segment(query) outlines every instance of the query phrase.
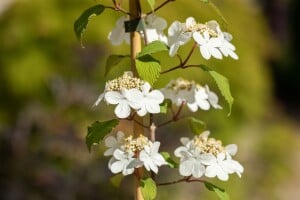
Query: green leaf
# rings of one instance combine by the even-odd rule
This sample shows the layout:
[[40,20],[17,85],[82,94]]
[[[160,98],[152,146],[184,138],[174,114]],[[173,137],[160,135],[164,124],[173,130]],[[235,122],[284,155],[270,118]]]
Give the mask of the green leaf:
[[112,68],[116,66],[125,58],[130,58],[130,56],[128,55],[117,55],[113,54],[115,55],[111,55],[107,58],[106,62],[105,71],[105,76],[110,72]]
[[162,152],[160,153],[168,164],[169,167],[172,168],[178,168],[178,163],[177,163],[173,160],[168,152]]
[[84,11],[79,18],[75,21],[74,25],[74,29],[77,39],[81,41],[82,37],[83,34],[86,29],[87,26],[90,19],[95,16],[100,15],[104,10],[105,8],[106,7],[100,4],[91,7]]
[[154,10],[155,0],[147,0],[147,1],[150,6],[152,10]]
[[120,185],[124,177],[121,172],[120,174],[114,175],[114,176],[110,178],[110,181],[112,185],[118,188]]
[[205,122],[202,121],[193,117],[190,117],[189,120],[189,125],[191,129],[192,132],[196,135],[198,135],[203,132],[206,127],[206,126]]
[[144,47],[141,52],[137,55],[137,58],[150,54],[156,53],[164,51],[168,51],[168,48],[166,44],[160,41],[155,41],[153,42],[152,42]]
[[159,61],[155,59],[151,56],[150,55],[146,55],[136,59],[136,65],[137,71],[141,79],[142,79],[148,82],[152,85],[157,81],[160,75],[161,69],[161,67]]
[[199,67],[203,70],[207,72],[212,76],[216,83],[221,93],[229,105],[229,110],[228,117],[231,113],[232,105],[234,101],[234,100],[231,94],[229,82],[227,78],[220,74],[208,67],[204,65],[199,65]]
[[107,134],[115,127],[118,125],[119,121],[118,119],[112,119],[112,120],[101,122],[97,121],[93,123],[89,128],[88,126],[88,132],[86,138],[86,144],[90,153],[91,150],[91,146],[95,143],[99,144],[99,143],[105,136]]
[[145,200],[151,200],[155,199],[157,191],[156,185],[154,181],[150,178],[145,178],[147,179],[143,179],[141,180],[142,192],[143,196]]
[[228,200],[230,199],[228,194],[225,191],[225,190],[211,183],[205,181],[204,183],[207,189],[216,193],[220,200]]
[[164,102],[160,104],[160,113],[166,114],[168,110],[168,107],[169,109],[172,105],[172,101],[170,99],[166,99],[163,101]]

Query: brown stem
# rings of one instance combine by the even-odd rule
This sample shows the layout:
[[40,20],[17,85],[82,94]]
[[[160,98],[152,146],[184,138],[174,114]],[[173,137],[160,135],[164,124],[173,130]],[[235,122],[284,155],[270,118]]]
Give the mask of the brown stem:
[[[156,132],[155,134],[156,130],[156,127],[154,123],[153,122],[153,115],[154,114],[150,114],[150,121],[152,123],[150,127],[150,137],[152,142],[155,142],[156,139],[155,138],[156,134],[155,136]],[[152,170],[151,172],[151,177],[155,182],[156,177],[156,175]],[[152,118],[151,116],[152,115]]]
[[[135,31],[130,33],[130,42],[131,62],[131,69],[133,73],[136,78],[138,76],[136,68],[136,59],[135,61],[136,56],[141,50],[141,37],[139,33]],[[131,13],[130,18],[130,20],[137,19],[141,17],[141,11],[140,0],[129,0],[129,12]],[[140,169],[136,169],[138,176],[136,176],[135,181],[135,200],[144,200],[142,193],[141,187],[140,183],[143,172],[143,168],[138,168]],[[144,134],[144,128],[140,125],[143,124],[143,118],[142,118],[138,116],[134,116],[133,131],[134,135],[137,136],[141,134]]]
[[180,60],[180,64],[165,71],[161,72],[161,74],[164,74],[175,70],[178,69],[183,68],[181,69],[187,68],[192,66],[190,65],[186,65],[187,61],[188,62],[192,55],[194,51],[197,46],[197,45],[196,41],[193,45],[193,46],[185,60],[182,62],[181,58]]
[[173,112],[173,116],[172,119],[169,120],[158,125],[157,124],[157,128],[160,127],[164,126],[170,123],[178,121],[180,119],[179,116],[181,112],[184,105],[185,105],[185,101],[184,103],[183,101],[179,108],[177,112],[176,111],[175,116]]
[[157,11],[163,7],[167,4],[171,2],[174,2],[176,0],[167,0],[161,4],[156,8],[152,11],[149,12],[145,15],[149,15],[152,14],[152,13]]
[[162,183],[156,183],[157,186],[163,186],[175,184],[185,182],[187,183],[192,182],[199,182],[203,183],[206,182],[200,179],[191,179],[190,180],[191,176],[188,177],[187,177],[174,181]]

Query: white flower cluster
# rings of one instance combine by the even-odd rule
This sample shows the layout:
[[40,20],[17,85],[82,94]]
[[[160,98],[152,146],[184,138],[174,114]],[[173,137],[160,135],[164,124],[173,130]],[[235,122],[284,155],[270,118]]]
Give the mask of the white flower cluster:
[[192,37],[198,45],[201,53],[204,58],[208,60],[212,57],[214,57],[218,59],[222,59],[222,53],[225,57],[229,56],[234,59],[238,59],[238,55],[234,52],[236,47],[229,42],[232,40],[232,35],[226,32],[222,32],[219,24],[215,21],[210,21],[205,24],[197,23],[193,17],[187,18],[185,23],[183,23],[176,21],[172,23],[168,30],[168,45],[171,47],[169,52],[170,56],[174,56],[177,52],[179,47],[186,44]]
[[222,144],[222,142],[213,138],[208,138],[209,134],[209,131],[205,131],[200,135],[196,136],[191,140],[188,138],[181,138],[181,143],[184,145],[177,148],[174,153],[176,156],[180,158],[179,171],[180,175],[185,176],[192,176],[196,178],[200,178],[204,175],[207,177],[217,177],[221,180],[225,181],[229,178],[228,174],[236,173],[240,177],[244,170],[240,163],[231,158],[236,154],[237,150],[237,146],[235,144],[227,145],[225,148]]
[[[167,44],[167,38],[163,32],[163,30],[167,27],[167,23],[166,20],[153,14],[151,14],[145,17],[145,30],[146,38],[145,36],[143,32],[141,32],[142,37],[145,37],[148,44],[149,43],[150,43],[157,40],[161,41]],[[114,46],[115,45],[119,45],[123,43],[124,40],[128,45],[130,42],[130,34],[125,32],[124,22],[129,20],[130,19],[122,15],[122,17],[118,19],[116,23],[116,27],[109,33],[108,38]]]
[[193,81],[189,81],[181,78],[177,78],[176,80],[172,80],[162,89],[161,90],[165,97],[165,99],[169,99],[173,102],[172,103],[178,105],[176,106],[180,106],[184,102],[192,112],[196,112],[199,108],[203,110],[209,110],[211,106],[216,109],[222,109],[222,108],[218,103],[218,97],[214,92],[210,91],[209,87],[206,85],[203,87]]
[[100,94],[97,100],[94,105],[96,106],[102,101],[103,97],[107,103],[110,104],[117,105],[114,111],[117,117],[122,118],[127,118],[131,112],[131,108],[135,110],[139,116],[144,116],[148,113],[160,113],[160,108],[159,104],[163,102],[164,98],[163,94],[158,90],[151,90],[151,87],[149,83],[142,80],[133,76],[131,72],[125,72],[122,76],[113,80],[107,82],[106,84],[104,93]]
[[104,153],[105,156],[113,156],[109,161],[108,166],[112,173],[118,173],[122,172],[123,176],[129,175],[133,173],[135,168],[139,168],[144,166],[148,171],[153,171],[154,173],[158,173],[158,167],[162,166],[167,164],[162,156],[158,151],[161,142],[152,142],[145,136],[141,135],[137,138],[131,137],[133,136],[125,137],[123,132],[119,131],[116,137],[110,136],[105,139],[105,145],[109,148]]

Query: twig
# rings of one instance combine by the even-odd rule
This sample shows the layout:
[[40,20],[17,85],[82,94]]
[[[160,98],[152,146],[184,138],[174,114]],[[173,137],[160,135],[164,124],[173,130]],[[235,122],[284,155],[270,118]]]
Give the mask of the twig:
[[121,12],[130,16],[132,16],[132,14],[126,10],[121,7],[121,4],[116,2],[116,0],[112,0],[114,6],[113,7],[111,6],[105,6],[105,8],[111,9],[116,11]]
[[199,182],[203,183],[206,182],[200,179],[191,179],[191,176],[190,176],[188,177],[187,177],[174,181],[162,183],[156,183],[157,186],[163,186],[175,184],[185,182],[187,183],[192,182]]
[[164,74],[175,70],[178,69],[183,68],[181,69],[192,67],[192,66],[194,67],[197,65],[186,65],[186,64],[192,55],[197,45],[196,41],[193,46],[185,60],[182,63],[182,59],[180,57],[180,64],[165,71],[161,72],[161,74]]
[[174,2],[176,0],[167,0],[161,4],[152,11],[149,12],[145,15],[149,15],[152,14],[152,13],[157,11],[163,7],[167,4],[171,2]]
[[184,103],[183,101],[179,108],[175,115],[174,116],[174,112],[173,110],[173,115],[172,119],[169,120],[158,125],[157,124],[157,128],[160,127],[164,126],[168,124],[179,120],[179,116],[181,112],[184,105],[185,105],[185,101]]

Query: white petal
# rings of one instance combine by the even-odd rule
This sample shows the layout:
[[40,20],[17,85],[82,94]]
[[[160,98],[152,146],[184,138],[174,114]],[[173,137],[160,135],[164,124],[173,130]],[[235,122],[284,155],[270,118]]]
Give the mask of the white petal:
[[118,143],[115,137],[111,136],[110,136],[106,138],[104,142],[105,142],[105,146],[108,147],[113,147]]
[[177,52],[180,45],[177,43],[175,43],[170,46],[169,54],[171,57],[175,56]]
[[117,117],[122,118],[127,118],[130,114],[131,111],[129,106],[128,101],[124,100],[120,102],[116,107],[114,111]]
[[193,102],[195,103],[187,103],[188,108],[193,112],[196,112],[198,110],[198,106],[197,102]]
[[198,32],[194,32],[193,35],[194,40],[200,45],[202,45],[206,43],[206,42],[202,35]]
[[209,110],[210,106],[209,102],[206,100],[201,100],[197,101],[198,106],[203,110]]
[[198,48],[200,48],[200,52],[203,57],[207,60],[211,58],[211,54],[208,49],[206,45],[203,45]]
[[147,99],[151,99],[153,101],[157,102],[159,104],[163,102],[164,101],[164,97],[161,91],[157,90],[155,90],[151,91],[151,92],[147,94]]
[[94,106],[98,106],[98,105],[102,100],[104,97],[104,93],[102,93],[102,95],[101,93],[94,104]]
[[143,95],[141,91],[137,89],[133,88],[135,89],[126,90],[122,91],[124,92],[124,96],[128,99],[128,102],[131,108],[132,107],[133,109],[137,109],[141,108],[143,99]]
[[112,172],[113,173],[118,173],[122,171],[123,171],[124,165],[125,164],[121,161],[115,161],[115,162],[111,164],[110,169]]
[[145,106],[141,107],[138,111],[137,109],[137,114],[142,117],[143,115],[144,117],[147,113],[147,110]]
[[146,105],[145,105],[148,112],[151,113],[155,114],[156,113],[160,113],[160,107],[158,103],[151,101],[147,101]]
[[210,48],[209,50],[211,55],[216,58],[218,59],[222,59],[223,56],[222,55],[220,51],[216,48]]
[[232,156],[233,156],[237,153],[238,149],[238,148],[236,144],[229,144],[231,145],[227,145],[225,148],[226,152],[227,152]]
[[108,91],[110,92],[106,92],[104,97],[105,97],[106,102],[108,102],[110,104],[117,104],[121,102],[124,98],[124,97],[120,92],[114,91]]
[[190,17],[186,19],[186,25],[187,27],[194,26],[196,23],[195,19],[192,17]]
[[179,171],[180,175],[185,176],[190,176],[192,173],[194,166],[194,161],[192,160],[189,160],[185,161],[181,163],[180,162]]
[[141,86],[142,92],[144,94],[148,94],[151,88],[151,85],[147,82]]
[[193,173],[192,173],[195,178],[199,178],[203,175],[205,171],[205,167],[200,163],[199,162],[195,162],[194,164]]

